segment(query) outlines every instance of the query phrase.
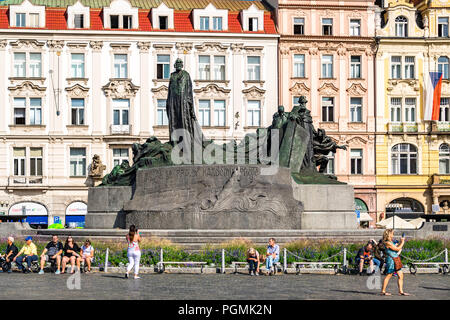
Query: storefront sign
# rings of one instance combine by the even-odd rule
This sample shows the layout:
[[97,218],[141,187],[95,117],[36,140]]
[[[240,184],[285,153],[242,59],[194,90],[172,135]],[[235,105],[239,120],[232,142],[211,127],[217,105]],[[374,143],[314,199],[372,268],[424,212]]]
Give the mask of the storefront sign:
[[439,182],[441,184],[450,184],[450,179],[440,179]]
[[83,202],[78,201],[76,202],[72,202],[66,209],[66,215],[86,215],[87,213],[87,205]]
[[47,216],[48,214],[46,207],[41,204],[34,202],[19,202],[10,207],[8,214],[10,216]]

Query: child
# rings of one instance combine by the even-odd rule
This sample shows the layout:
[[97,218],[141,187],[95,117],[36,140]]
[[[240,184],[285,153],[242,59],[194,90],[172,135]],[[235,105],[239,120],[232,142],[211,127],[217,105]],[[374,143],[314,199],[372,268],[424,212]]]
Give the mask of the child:
[[[249,248],[247,252],[247,261],[249,264],[249,275],[253,276],[254,275],[259,275],[259,253],[253,248]],[[252,273],[253,271],[253,275]]]

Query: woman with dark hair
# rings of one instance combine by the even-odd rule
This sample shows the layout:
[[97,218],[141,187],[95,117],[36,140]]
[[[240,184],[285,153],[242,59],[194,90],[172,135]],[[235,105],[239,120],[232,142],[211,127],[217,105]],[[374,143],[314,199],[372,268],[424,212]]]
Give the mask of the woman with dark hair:
[[65,273],[66,264],[70,261],[71,265],[71,273],[75,273],[75,262],[76,262],[78,270],[80,270],[80,254],[79,256],[80,249],[78,245],[74,242],[73,237],[69,235],[66,240],[65,243],[63,250],[64,253],[62,261],[62,269],[61,273]]
[[128,233],[126,237],[128,245],[127,255],[129,262],[126,273],[125,278],[128,278],[130,271],[134,268],[134,279],[139,279],[140,277],[138,276],[141,253],[139,246],[139,243],[141,240],[138,230],[134,225],[131,225]]
[[394,244],[393,239],[394,233],[393,229],[386,229],[383,234],[383,242],[385,246],[386,250],[385,249],[386,257],[385,261],[386,267],[386,276],[383,282],[383,286],[380,294],[388,296],[392,294],[385,292],[388,284],[395,271],[397,274],[398,278],[397,282],[400,295],[409,296],[410,294],[403,292],[403,282],[404,276],[402,270],[402,264],[399,256],[402,249],[405,243],[405,239],[403,236],[401,239],[400,244],[396,245]]

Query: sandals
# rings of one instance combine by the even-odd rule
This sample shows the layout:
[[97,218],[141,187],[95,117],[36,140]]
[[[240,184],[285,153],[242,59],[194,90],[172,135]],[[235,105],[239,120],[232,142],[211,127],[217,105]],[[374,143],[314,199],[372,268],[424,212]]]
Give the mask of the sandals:
[[401,292],[398,294],[405,296],[410,296],[410,294],[409,293]]
[[390,296],[393,294],[386,292],[381,292],[380,294],[383,296]]

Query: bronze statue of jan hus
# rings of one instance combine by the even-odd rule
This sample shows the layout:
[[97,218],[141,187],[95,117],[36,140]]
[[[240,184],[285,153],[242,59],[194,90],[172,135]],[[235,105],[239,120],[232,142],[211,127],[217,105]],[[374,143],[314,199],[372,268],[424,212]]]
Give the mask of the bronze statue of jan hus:
[[313,141],[314,157],[315,166],[319,166],[319,172],[324,173],[327,167],[329,159],[328,159],[327,155],[331,152],[335,153],[337,149],[347,150],[347,147],[344,145],[340,146],[335,143],[330,137],[326,135],[325,130],[319,128],[317,131],[317,135],[315,136]]
[[183,69],[183,61],[178,58],[174,63],[175,71],[171,73],[169,82],[168,93],[166,104],[166,110],[168,118],[170,140],[173,144],[183,140],[176,141],[172,135],[175,130],[181,129],[185,130],[184,134],[188,134],[190,137],[192,142],[203,145],[203,136],[201,128],[196,119],[193,100],[192,82],[189,73]]

